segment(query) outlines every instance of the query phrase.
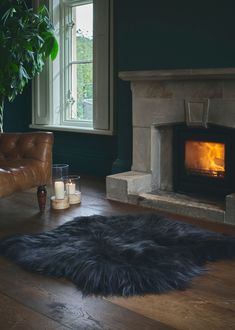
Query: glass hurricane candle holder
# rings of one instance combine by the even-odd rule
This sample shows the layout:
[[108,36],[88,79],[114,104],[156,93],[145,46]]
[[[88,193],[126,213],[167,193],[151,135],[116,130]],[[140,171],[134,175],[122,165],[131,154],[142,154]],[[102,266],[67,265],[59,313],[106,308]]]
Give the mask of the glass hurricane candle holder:
[[69,207],[69,202],[65,185],[66,183],[64,179],[68,175],[69,165],[65,164],[53,164],[52,169],[52,189],[51,204],[53,209],[65,209]]
[[77,204],[81,203],[81,197],[80,180],[80,176],[76,175],[70,175],[65,178],[65,186],[67,195],[69,200],[69,204]]
[[52,178],[53,180],[57,179],[61,179],[67,176],[68,176],[69,170],[69,165],[67,164],[53,164],[52,167]]

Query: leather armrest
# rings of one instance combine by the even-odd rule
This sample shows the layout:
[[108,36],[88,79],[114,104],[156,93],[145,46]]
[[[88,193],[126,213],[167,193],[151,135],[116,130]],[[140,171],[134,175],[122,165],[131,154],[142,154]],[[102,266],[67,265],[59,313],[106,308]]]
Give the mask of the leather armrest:
[[52,132],[31,132],[29,133],[0,133],[0,162],[1,178],[2,184],[5,179],[4,175],[6,176],[10,174],[13,175],[14,179],[11,184],[12,188],[16,190],[25,189],[28,187],[38,185],[43,185],[49,182],[51,178],[52,156],[52,149],[54,140]]

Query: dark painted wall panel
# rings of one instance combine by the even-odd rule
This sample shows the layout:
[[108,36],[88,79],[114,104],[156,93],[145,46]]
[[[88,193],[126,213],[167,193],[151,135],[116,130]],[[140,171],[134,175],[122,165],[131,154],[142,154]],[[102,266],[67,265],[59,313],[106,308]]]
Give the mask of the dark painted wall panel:
[[29,123],[31,123],[32,94],[31,87],[31,82],[25,89],[22,95],[18,95],[12,104],[7,101],[5,102],[4,117],[4,131],[17,132],[27,132],[29,129]]
[[55,163],[66,163],[70,165],[71,172],[76,173],[91,175],[104,176],[111,173],[112,163],[114,161],[116,147],[116,137],[97,135],[84,134],[61,132],[57,132],[55,133],[54,160]]
[[235,54],[234,35],[235,27],[234,12],[235,6],[234,1],[230,0],[221,1],[203,0],[192,1],[158,0],[149,0],[145,1],[137,0],[120,0],[116,2],[118,37],[118,61],[120,70],[139,70],[168,68],[215,67],[234,66],[235,62]]

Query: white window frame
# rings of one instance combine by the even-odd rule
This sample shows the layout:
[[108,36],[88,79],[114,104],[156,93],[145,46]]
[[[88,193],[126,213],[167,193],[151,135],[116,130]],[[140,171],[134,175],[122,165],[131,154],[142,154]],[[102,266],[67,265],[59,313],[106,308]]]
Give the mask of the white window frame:
[[[64,44],[66,23],[66,10],[79,3],[85,4],[90,1],[85,0],[47,0],[47,6],[49,1],[49,9],[52,14],[53,21],[59,46],[59,54],[54,62],[48,61],[42,73],[33,80],[33,108],[31,128],[91,133],[112,135],[114,133],[113,96],[113,0],[93,0],[94,12],[94,41],[93,45],[94,51],[94,64],[93,79],[94,83],[93,96],[93,127],[89,127],[84,121],[80,122],[75,120],[69,121],[64,121],[64,113],[66,98],[66,83],[65,85],[66,73],[65,68],[66,62],[66,58],[64,54],[65,45]],[[46,1],[38,0],[33,3],[37,6]]]

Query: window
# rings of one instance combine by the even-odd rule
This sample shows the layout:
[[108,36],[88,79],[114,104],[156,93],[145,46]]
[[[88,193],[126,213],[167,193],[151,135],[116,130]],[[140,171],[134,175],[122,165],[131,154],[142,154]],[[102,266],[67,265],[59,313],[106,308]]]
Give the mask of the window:
[[93,116],[93,2],[87,3],[79,3],[79,5],[69,8],[67,18],[67,34],[65,44],[65,53],[67,56],[67,61],[66,77],[65,81],[66,85],[65,89],[67,93],[66,98],[66,108],[64,121],[79,121],[88,126],[92,126]]
[[41,75],[35,79],[33,89],[33,120],[32,127],[61,130],[81,131],[108,134],[112,134],[113,130],[113,109],[112,104],[113,99],[112,95],[113,83],[112,75],[113,71],[112,50],[112,0],[54,0],[50,2],[50,8],[60,48],[59,55],[53,63],[49,62]]

